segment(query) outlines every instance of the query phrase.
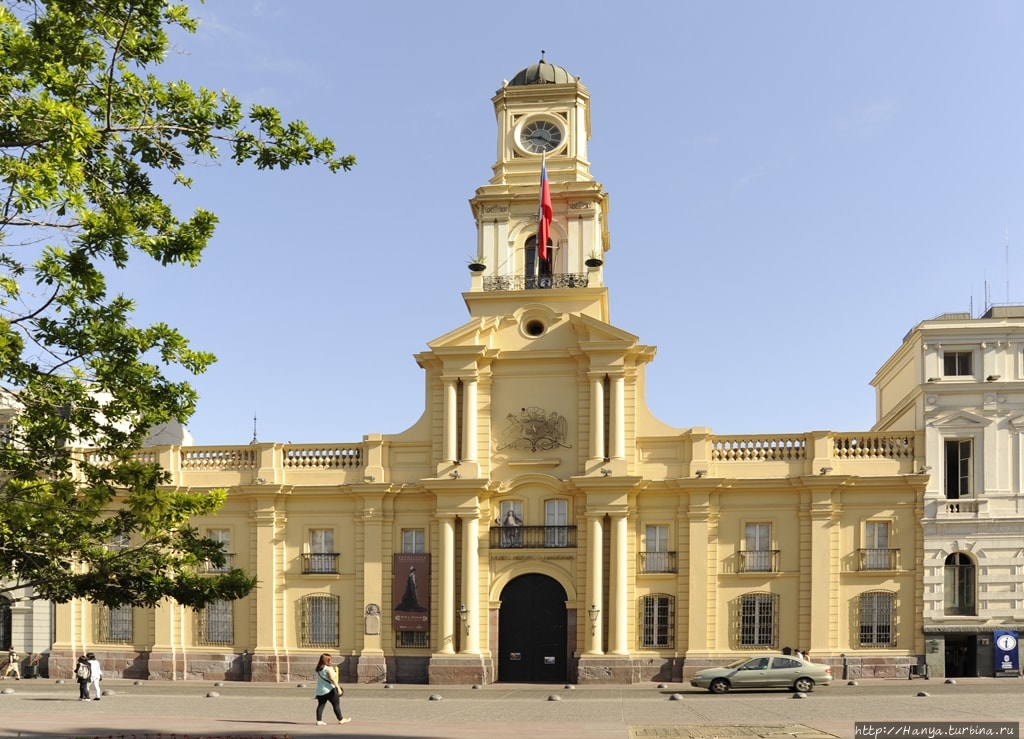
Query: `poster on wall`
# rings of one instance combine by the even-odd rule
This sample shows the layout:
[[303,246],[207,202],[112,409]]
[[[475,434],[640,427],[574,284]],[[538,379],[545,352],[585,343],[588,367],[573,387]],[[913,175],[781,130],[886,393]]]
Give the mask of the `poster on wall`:
[[430,623],[430,553],[395,553],[393,557],[393,624],[395,631],[429,631]]
[[995,676],[1014,677],[1020,676],[1018,641],[1018,635],[1016,631],[994,631],[995,671]]

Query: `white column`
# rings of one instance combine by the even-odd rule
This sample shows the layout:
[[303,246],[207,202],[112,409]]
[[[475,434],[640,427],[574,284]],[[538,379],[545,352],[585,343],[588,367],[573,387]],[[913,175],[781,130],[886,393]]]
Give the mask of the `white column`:
[[439,517],[440,539],[440,573],[438,614],[439,614],[441,645],[440,652],[444,654],[454,654],[454,582],[454,517],[450,515],[444,515]]
[[477,408],[477,395],[478,383],[476,379],[463,380],[463,437],[462,460],[467,461],[476,461],[477,457],[478,423]]
[[605,400],[604,395],[603,376],[592,376],[590,378],[590,402],[591,406],[590,419],[590,459],[603,459],[607,456],[604,446],[604,406]]
[[469,516],[462,516],[463,525],[462,558],[463,563],[462,582],[463,604],[468,612],[465,625],[460,624],[462,631],[462,653],[479,654],[480,620],[478,616],[479,604],[479,562],[478,541],[479,519],[476,514]]
[[608,457],[612,459],[625,459],[625,413],[624,390],[624,376],[612,376],[610,384],[610,436]]
[[457,446],[457,388],[456,381],[445,379],[444,384],[444,431],[442,457],[445,462],[455,461]]
[[602,610],[603,592],[602,563],[603,515],[591,514],[587,521],[588,529],[587,544],[586,585],[584,613],[578,614],[577,620],[585,630],[585,652],[592,654],[603,654],[602,640],[603,628],[602,615],[600,611],[595,621],[591,622],[589,610],[592,606]]
[[628,612],[627,589],[627,559],[626,555],[627,525],[626,514],[612,514],[611,533],[611,568],[609,605],[611,612],[609,643],[609,652],[618,655],[624,655],[629,653],[627,641],[627,618]]

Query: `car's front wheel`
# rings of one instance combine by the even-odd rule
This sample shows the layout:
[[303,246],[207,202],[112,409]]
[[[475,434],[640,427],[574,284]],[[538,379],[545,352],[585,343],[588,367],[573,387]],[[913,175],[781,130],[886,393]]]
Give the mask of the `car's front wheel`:
[[799,692],[809,692],[813,691],[814,685],[814,681],[807,677],[800,677],[794,683],[794,689]]
[[724,694],[728,692],[730,688],[730,686],[727,680],[720,678],[712,681],[708,688],[710,692],[717,694]]

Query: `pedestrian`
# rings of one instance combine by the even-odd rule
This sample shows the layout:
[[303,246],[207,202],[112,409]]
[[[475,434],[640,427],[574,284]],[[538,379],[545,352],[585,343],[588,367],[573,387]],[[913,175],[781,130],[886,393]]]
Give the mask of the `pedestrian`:
[[[102,679],[102,673],[101,666],[94,653],[90,652],[86,655],[90,670],[90,682],[94,689],[95,693],[93,700],[97,701],[101,700],[101,693],[100,682]],[[86,697],[90,693],[86,689]]]
[[8,648],[8,663],[2,679],[6,679],[13,672],[16,679],[20,681],[20,673],[19,654],[11,647]]
[[317,681],[315,695],[317,701],[316,720],[316,725],[324,725],[323,716],[325,706],[329,701],[339,724],[349,723],[352,719],[343,717],[340,706],[340,698],[345,692],[338,682],[337,671],[331,664],[332,659],[330,654],[324,653],[320,657],[315,670]]
[[91,675],[91,669],[89,661],[86,656],[80,656],[77,661],[75,669],[75,675],[79,688],[79,701],[90,701],[89,691],[89,687]]

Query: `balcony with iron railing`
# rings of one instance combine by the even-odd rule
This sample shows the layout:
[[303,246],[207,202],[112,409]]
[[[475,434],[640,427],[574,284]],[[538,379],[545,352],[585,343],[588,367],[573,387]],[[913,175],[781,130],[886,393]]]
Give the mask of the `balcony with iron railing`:
[[302,574],[338,574],[339,570],[338,567],[339,553],[305,553],[301,555],[302,567]]
[[584,273],[559,273],[561,274],[538,275],[500,275],[483,278],[483,291],[514,291],[540,289],[546,289],[587,288],[589,283],[589,276]]
[[863,548],[858,550],[859,571],[870,571],[874,570],[879,571],[894,570],[898,569],[899,563],[899,549],[879,548]]
[[646,551],[639,552],[640,574],[677,573],[677,553],[665,551]]
[[499,526],[490,528],[490,537],[489,544],[492,549],[545,548],[575,548],[577,544],[577,526]]
[[746,573],[778,572],[778,562],[780,550],[748,550],[739,552],[739,572]]

